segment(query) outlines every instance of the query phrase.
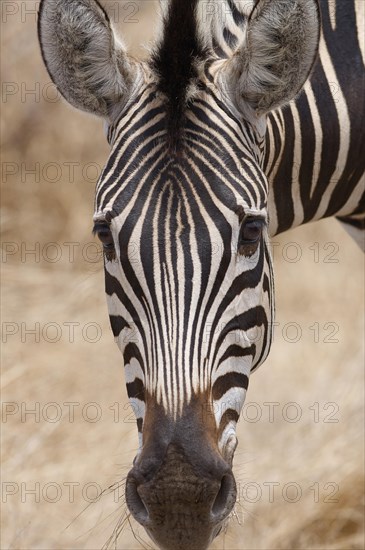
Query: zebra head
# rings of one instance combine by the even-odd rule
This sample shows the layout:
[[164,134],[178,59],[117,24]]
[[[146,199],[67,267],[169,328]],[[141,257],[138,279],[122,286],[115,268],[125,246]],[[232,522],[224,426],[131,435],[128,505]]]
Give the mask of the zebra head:
[[162,2],[162,29],[159,41],[146,63],[131,58],[115,35],[105,10],[94,0],[42,0],[40,14],[39,35],[44,59],[50,75],[66,99],[74,106],[105,118],[112,151],[97,186],[94,228],[104,247],[106,291],[112,329],[123,356],[128,394],[136,414],[140,446],[126,483],[126,500],[132,514],[162,549],[207,548],[234,507],[237,491],[231,468],[236,444],[236,425],[245,397],[250,373],[264,361],[270,348],[273,317],[273,279],[268,238],[268,184],[263,168],[265,149],[265,114],[293,98],[304,84],[314,60],[318,42],[318,6],[314,0],[263,0],[239,3],[190,0]]

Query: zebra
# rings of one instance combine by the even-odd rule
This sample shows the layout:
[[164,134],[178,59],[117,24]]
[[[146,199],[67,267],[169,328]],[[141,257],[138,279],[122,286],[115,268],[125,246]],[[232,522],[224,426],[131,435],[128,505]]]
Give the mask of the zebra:
[[54,83],[70,105],[105,119],[111,152],[96,187],[94,231],[103,245],[106,293],[112,331],[123,356],[127,392],[138,422],[139,449],[126,481],[126,502],[132,515],[162,550],[207,549],[226,523],[234,508],[237,489],[231,466],[237,445],[236,428],[251,374],[265,361],[270,349],[274,316],[274,292],[270,237],[301,224],[335,215],[359,244],[363,244],[364,213],[363,44],[364,5],[362,1],[290,0],[192,0],[161,1],[161,30],[147,62],[134,60],[115,33],[106,11],[97,0],[41,0],[38,31],[44,63]]

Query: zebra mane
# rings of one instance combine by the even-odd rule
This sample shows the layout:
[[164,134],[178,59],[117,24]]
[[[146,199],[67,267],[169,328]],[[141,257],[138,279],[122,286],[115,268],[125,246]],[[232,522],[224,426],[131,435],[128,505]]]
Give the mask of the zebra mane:
[[256,0],[247,0],[243,3],[231,0],[220,2],[216,0],[160,0],[160,8],[162,23],[162,30],[158,44],[151,58],[150,64],[157,77],[158,89],[166,98],[169,144],[171,150],[176,152],[181,138],[181,130],[183,126],[185,110],[189,100],[193,98],[196,87],[198,72],[201,61],[209,59],[227,59],[232,56],[243,39],[247,20],[255,5]]
[[190,91],[195,85],[197,74],[197,63],[207,57],[207,50],[204,46],[198,31],[198,26],[196,16],[196,9],[198,0],[171,0],[166,7],[162,10],[163,24],[162,38],[151,58],[151,67],[157,75],[159,91],[164,95],[167,101],[167,112],[169,143],[171,151],[176,151],[181,137],[181,129],[184,118],[184,114]]

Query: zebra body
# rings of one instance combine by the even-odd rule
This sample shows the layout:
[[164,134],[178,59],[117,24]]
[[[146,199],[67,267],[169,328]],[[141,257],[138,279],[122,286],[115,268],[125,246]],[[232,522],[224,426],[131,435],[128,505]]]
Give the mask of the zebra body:
[[[311,75],[300,94],[286,106],[269,113],[266,126],[262,131],[265,136],[265,154],[262,166],[269,183],[269,208],[270,235],[275,235],[308,222],[332,216],[337,216],[351,233],[351,227],[359,231],[353,235],[364,249],[364,218],[365,214],[364,177],[365,155],[364,108],[365,10],[364,2],[342,2],[321,0],[320,5],[322,28],[317,59]],[[229,58],[244,36],[246,23],[255,2],[234,2],[216,3],[212,1],[209,8],[200,11],[202,26],[208,12],[209,24],[205,29],[206,36],[217,55],[223,59]],[[232,97],[229,89],[223,101],[228,105],[232,105]]]
[[[336,3],[334,11],[322,0],[323,33],[319,48],[319,59],[301,95],[297,97],[314,65],[319,41],[319,9],[316,0],[263,0],[248,2],[188,0],[184,5],[177,0],[161,3],[163,27],[158,44],[149,61],[143,64],[129,57],[113,36],[106,13],[95,0],[42,0],[39,31],[43,54],[49,73],[70,103],[107,119],[111,154],[96,187],[94,229],[104,245],[106,292],[112,330],[123,355],[128,394],[136,414],[141,447],[126,483],[126,499],[131,512],[162,549],[207,548],[234,506],[236,491],[231,465],[237,443],[235,428],[245,397],[250,374],[266,359],[271,344],[274,309],[273,280],[269,236],[309,221],[334,215],[359,232],[364,213],[363,194],[364,144],[360,113],[363,78],[363,50],[361,46],[362,2]],[[342,47],[346,38],[351,50],[352,67],[350,72],[344,59],[349,54]]]
[[319,55],[310,77],[299,96],[286,107],[269,114],[266,138],[266,155],[263,166],[270,182],[271,190],[269,194],[270,234],[274,235],[303,224],[335,215],[351,233],[352,228],[356,231],[354,236],[360,246],[364,249],[365,188],[364,183],[365,150],[364,115],[364,59],[365,11],[363,2],[329,2],[321,1],[322,33],[319,45]]

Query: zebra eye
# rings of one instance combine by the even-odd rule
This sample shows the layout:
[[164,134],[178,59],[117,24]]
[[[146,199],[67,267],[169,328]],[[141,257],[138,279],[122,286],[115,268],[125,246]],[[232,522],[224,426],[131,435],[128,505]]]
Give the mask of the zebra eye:
[[93,233],[97,235],[103,246],[103,251],[106,259],[110,261],[115,259],[115,250],[113,237],[110,228],[108,224],[104,223],[96,223],[93,229]]
[[260,219],[249,219],[249,218],[243,221],[240,232],[238,250],[239,254],[247,256],[251,256],[256,250],[260,241],[263,229],[265,224],[264,220]]

